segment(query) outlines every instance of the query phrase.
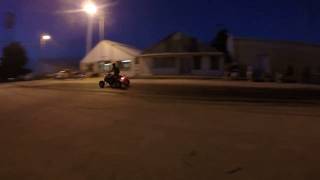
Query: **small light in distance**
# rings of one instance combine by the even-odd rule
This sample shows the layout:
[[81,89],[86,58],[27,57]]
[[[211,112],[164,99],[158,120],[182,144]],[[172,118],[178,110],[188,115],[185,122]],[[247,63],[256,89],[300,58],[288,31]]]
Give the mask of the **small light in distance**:
[[49,35],[42,35],[41,39],[42,37],[42,40],[51,40],[51,36]]

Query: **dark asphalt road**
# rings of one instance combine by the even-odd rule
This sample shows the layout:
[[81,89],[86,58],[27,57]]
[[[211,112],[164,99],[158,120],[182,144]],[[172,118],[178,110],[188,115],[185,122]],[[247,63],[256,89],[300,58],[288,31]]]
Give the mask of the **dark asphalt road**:
[[99,89],[97,85],[98,79],[87,80],[47,81],[35,81],[0,85],[0,145],[0,179],[7,180],[98,180],[102,179],[115,180],[178,180],[191,180],[232,179],[245,180],[252,179],[267,180],[300,179],[316,180],[320,179],[319,166],[320,156],[316,156],[320,150],[320,111],[318,91],[319,87],[314,86],[233,82],[224,81],[148,80],[134,80],[132,88],[128,90]]
[[90,79],[92,80],[80,81],[73,81],[72,83],[68,83],[69,81],[50,83],[31,86],[27,85],[27,86],[22,85],[21,87],[27,87],[32,88],[36,86],[37,88],[48,89],[76,91],[99,92],[104,93],[114,93],[131,96],[172,99],[204,101],[225,101],[230,102],[277,103],[298,104],[296,103],[311,104],[318,104],[320,101],[320,86],[297,85],[293,84],[282,84],[270,83],[266,84],[262,83],[238,82],[234,82],[218,80],[193,80],[189,81],[177,80],[133,80],[132,87],[128,90],[116,90],[109,88],[103,89],[99,89],[97,85],[99,79]]

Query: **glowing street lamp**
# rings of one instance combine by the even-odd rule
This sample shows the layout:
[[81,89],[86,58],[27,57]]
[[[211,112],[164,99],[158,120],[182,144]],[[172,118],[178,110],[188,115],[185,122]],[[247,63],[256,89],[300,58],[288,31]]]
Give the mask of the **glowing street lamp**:
[[42,48],[46,45],[46,43],[52,39],[51,35],[47,34],[42,34],[40,37],[40,44]]
[[43,53],[45,52],[43,52],[46,48],[47,41],[48,42],[52,40],[52,39],[51,35],[46,33],[42,33],[39,38],[40,42],[39,53],[39,60],[40,62],[43,58]]
[[91,1],[88,1],[84,3],[83,7],[83,11],[87,13],[87,14],[92,16],[96,14],[98,10],[97,6]]
[[45,41],[51,40],[51,36],[47,34],[43,35],[42,34],[41,39]]

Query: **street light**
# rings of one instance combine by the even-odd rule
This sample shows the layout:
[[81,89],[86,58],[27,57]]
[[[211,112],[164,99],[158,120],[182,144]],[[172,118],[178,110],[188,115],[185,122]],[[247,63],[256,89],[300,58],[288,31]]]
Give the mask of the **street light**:
[[[41,63],[42,60],[44,60],[43,54],[45,53],[43,52],[46,48],[47,41],[48,42],[52,40],[52,36],[51,35],[46,33],[42,33],[41,35],[40,33],[39,41],[40,39],[39,55],[38,60],[39,62],[37,63]],[[42,71],[40,64],[38,64],[37,70],[38,68],[39,72],[43,72]]]
[[42,34],[40,37],[40,44],[42,49],[46,44],[46,43],[52,39],[51,35],[47,34]]
[[47,34],[43,35],[42,34],[41,39],[45,41],[51,40],[51,36]]
[[87,14],[92,16],[96,14],[98,10],[97,6],[93,2],[89,0],[90,1],[85,2],[83,6],[83,11],[87,13]]

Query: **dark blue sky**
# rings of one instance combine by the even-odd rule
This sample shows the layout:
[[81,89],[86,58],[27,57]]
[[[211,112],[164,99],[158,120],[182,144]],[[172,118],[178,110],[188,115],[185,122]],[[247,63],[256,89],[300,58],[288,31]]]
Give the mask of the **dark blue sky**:
[[[320,7],[320,2],[313,0],[261,0],[257,1],[247,0],[132,0],[115,0],[107,10],[106,38],[130,44],[142,49],[148,47],[172,32],[181,31],[197,37],[203,41],[209,41],[212,39],[219,28],[224,27],[228,28],[230,32],[236,36],[266,39],[301,41],[316,43],[320,43],[320,21],[317,7]],[[42,54],[54,58],[79,58],[83,56],[85,48],[86,16],[82,13],[65,14],[60,12],[66,10],[80,8],[82,0],[0,0],[0,13],[4,14],[7,11],[14,11],[17,16],[17,24],[15,34],[17,39],[26,45],[31,55],[35,57],[39,50],[37,49],[38,37],[41,32],[48,32],[52,34],[54,40]],[[1,36],[0,42],[7,36],[5,32],[0,30]]]

